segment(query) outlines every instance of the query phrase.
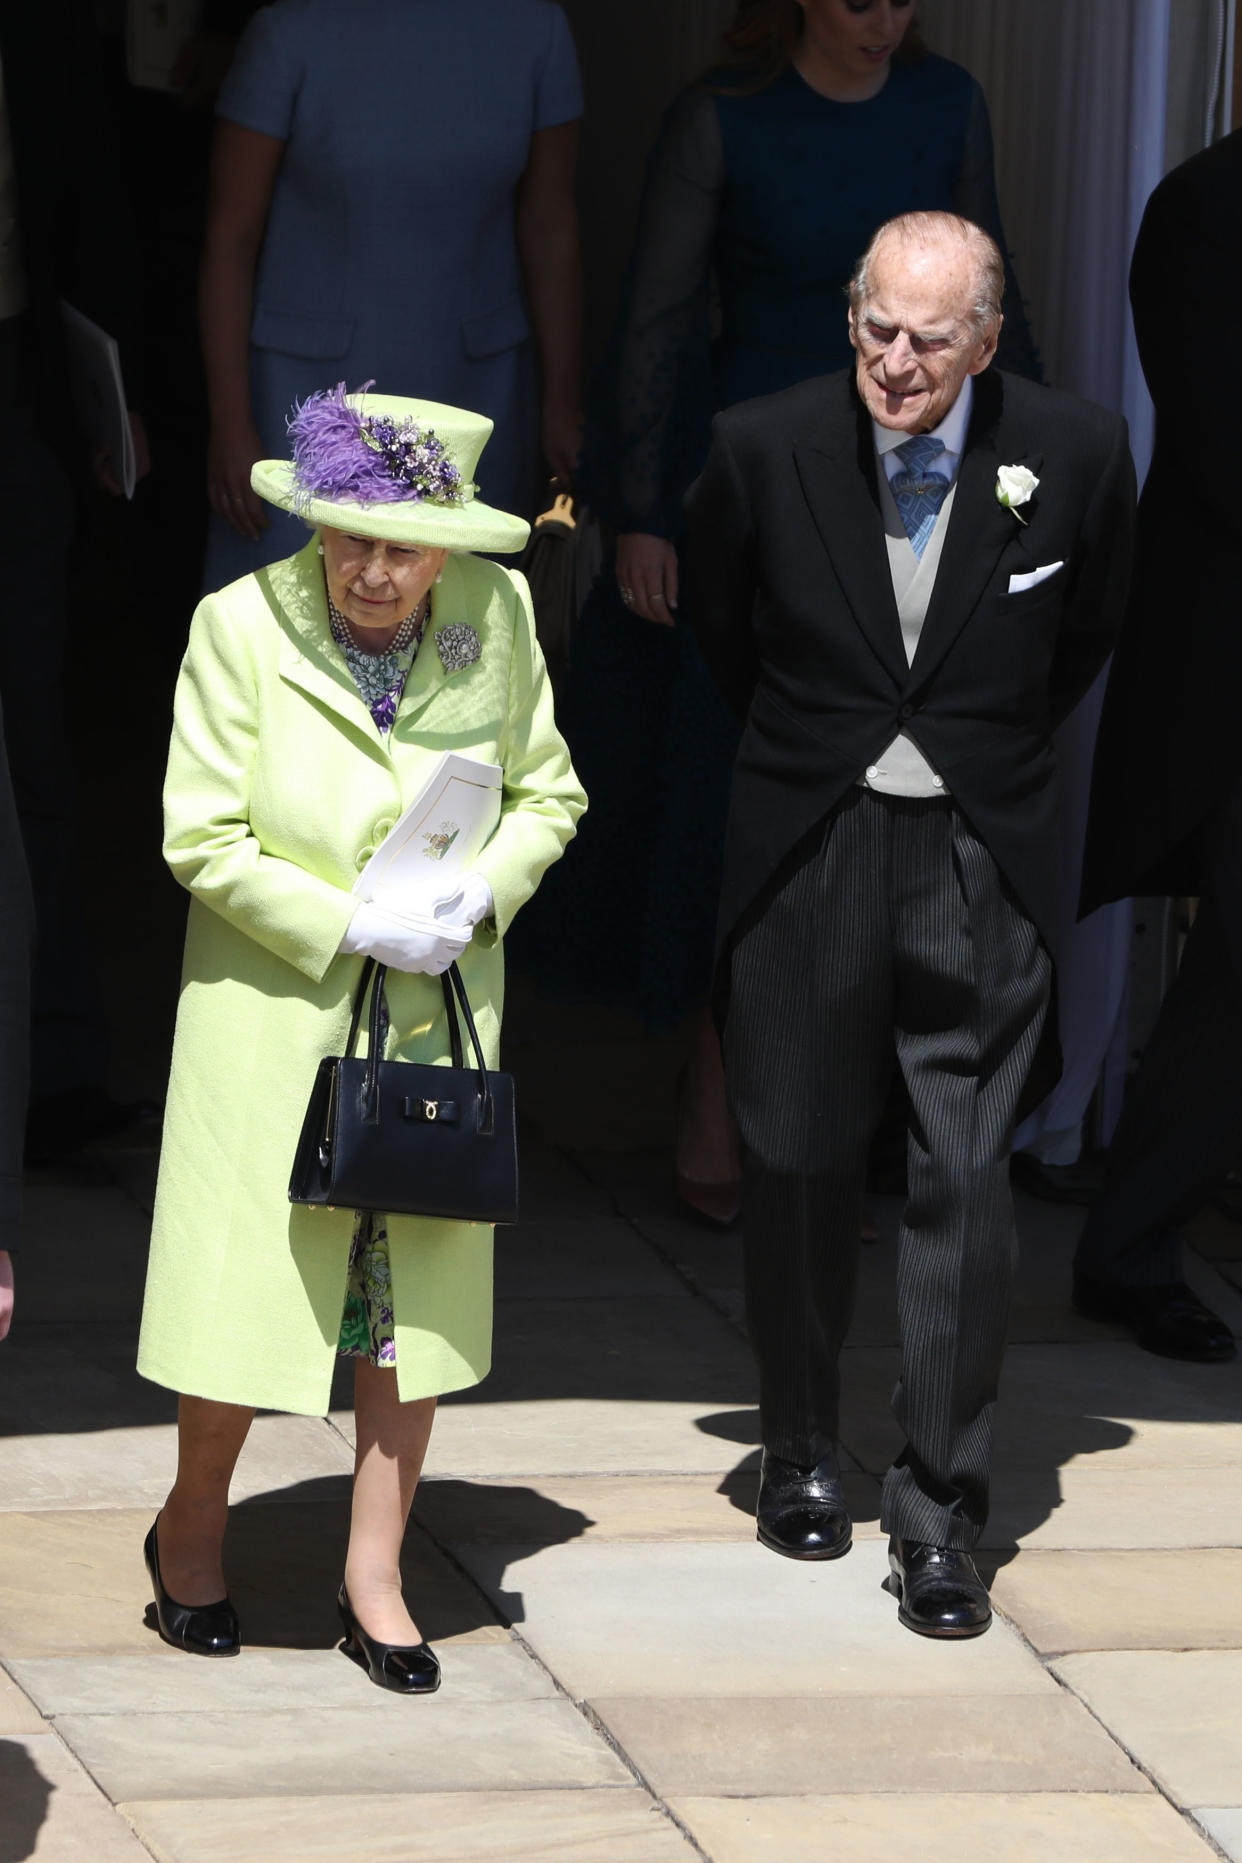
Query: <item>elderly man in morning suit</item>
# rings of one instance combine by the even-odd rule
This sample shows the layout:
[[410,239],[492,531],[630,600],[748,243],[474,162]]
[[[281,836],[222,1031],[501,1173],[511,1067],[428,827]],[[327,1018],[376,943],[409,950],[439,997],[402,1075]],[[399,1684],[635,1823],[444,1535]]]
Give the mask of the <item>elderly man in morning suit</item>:
[[838,1356],[852,1316],[864,1167],[895,1053],[910,1094],[909,1191],[898,1247],[902,1366],[893,1406],[907,1440],[885,1480],[882,1510],[901,1622],[926,1636],[972,1636],[988,1628],[991,1606],[970,1555],[986,1518],[990,1437],[1015,1254],[1007,1158],[1016,1111],[1048,1084],[1048,1044],[1056,793],[1051,734],[1098,675],[1118,631],[1129,571],[1135,490],[1124,421],[1103,410],[990,368],[1001,323],[1002,256],[982,230],[948,213],[904,215],[877,233],[850,286],[856,367],[719,415],[708,465],[688,501],[688,561],[701,648],[745,725],[734,776],[721,916],[720,1002],[730,1094],[745,1146],[746,1301],[759,1370],[764,1454],[757,1527],[763,1543],[794,1558],[829,1559],[847,1550],[851,1531],[837,1476]]

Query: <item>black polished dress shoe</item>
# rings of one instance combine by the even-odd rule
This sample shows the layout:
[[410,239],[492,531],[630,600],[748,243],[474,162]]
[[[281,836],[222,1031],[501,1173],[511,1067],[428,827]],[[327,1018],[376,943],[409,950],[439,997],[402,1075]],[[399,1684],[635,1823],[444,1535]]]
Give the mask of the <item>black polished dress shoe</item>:
[[852,1539],[852,1527],[833,1460],[828,1456],[809,1471],[763,1450],[757,1513],[757,1536],[764,1545],[787,1557],[803,1560],[830,1560],[848,1552]]
[[205,1656],[229,1656],[239,1654],[241,1647],[240,1629],[236,1612],[228,1597],[206,1606],[188,1606],[180,1604],[170,1597],[163,1584],[160,1572],[157,1535],[158,1518],[149,1531],[144,1544],[144,1558],[155,1593],[156,1616],[160,1635],[169,1644],[193,1654]]
[[933,1638],[960,1639],[978,1636],[989,1628],[992,1618],[989,1595],[968,1552],[892,1537],[889,1548],[890,1575],[886,1587],[899,1603],[899,1622],[916,1633]]
[[338,1593],[338,1610],[347,1635],[341,1647],[344,1653],[367,1670],[371,1681],[381,1688],[404,1694],[430,1693],[438,1689],[441,1681],[440,1665],[435,1654],[425,1642],[412,1646],[390,1646],[372,1639],[362,1628],[352,1611],[344,1583]]
[[1072,1295],[1073,1306],[1089,1319],[1119,1322],[1131,1330],[1140,1346],[1153,1354],[1193,1362],[1226,1362],[1236,1357],[1236,1342],[1228,1326],[1181,1281],[1150,1287],[1133,1287],[1096,1280],[1075,1270]]

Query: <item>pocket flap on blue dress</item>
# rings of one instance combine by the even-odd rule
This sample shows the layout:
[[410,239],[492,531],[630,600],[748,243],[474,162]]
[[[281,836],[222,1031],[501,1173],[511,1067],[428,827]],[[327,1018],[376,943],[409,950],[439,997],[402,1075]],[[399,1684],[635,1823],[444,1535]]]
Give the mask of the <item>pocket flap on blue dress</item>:
[[253,316],[251,340],[255,346],[305,358],[336,358],[346,354],[353,336],[354,321],[313,317],[258,306]]
[[529,335],[529,324],[521,299],[515,297],[505,304],[490,311],[462,319],[462,338],[466,354],[472,358],[480,358],[501,352],[525,341]]

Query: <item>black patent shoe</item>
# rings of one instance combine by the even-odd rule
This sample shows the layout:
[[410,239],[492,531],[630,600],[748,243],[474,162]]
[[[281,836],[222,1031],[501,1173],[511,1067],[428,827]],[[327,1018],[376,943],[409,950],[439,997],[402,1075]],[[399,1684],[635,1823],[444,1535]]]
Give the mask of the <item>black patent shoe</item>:
[[1190,1362],[1212,1363],[1227,1362],[1236,1357],[1236,1342],[1228,1326],[1182,1281],[1150,1287],[1135,1287],[1100,1281],[1075,1271],[1072,1298],[1074,1308],[1090,1319],[1117,1322],[1129,1328],[1142,1348],[1154,1354]]
[[764,1545],[786,1557],[803,1560],[831,1560],[848,1552],[852,1541],[852,1526],[832,1457],[826,1457],[809,1471],[763,1450],[757,1513],[757,1536]]
[[144,1558],[154,1591],[156,1615],[159,1633],[164,1641],[189,1653],[212,1657],[237,1655],[241,1648],[240,1627],[235,1609],[228,1597],[206,1606],[185,1606],[172,1599],[164,1587],[160,1573],[157,1534],[158,1518],[149,1531],[144,1544]]
[[425,1641],[413,1646],[391,1646],[372,1639],[362,1628],[352,1611],[344,1583],[338,1595],[338,1610],[346,1632],[341,1648],[345,1654],[367,1670],[371,1681],[381,1688],[404,1694],[432,1693],[439,1688],[442,1679],[437,1657]]
[[885,1586],[899,1603],[899,1621],[911,1631],[933,1638],[960,1639],[980,1635],[990,1627],[992,1616],[988,1592],[968,1552],[892,1537],[889,1548],[890,1575]]

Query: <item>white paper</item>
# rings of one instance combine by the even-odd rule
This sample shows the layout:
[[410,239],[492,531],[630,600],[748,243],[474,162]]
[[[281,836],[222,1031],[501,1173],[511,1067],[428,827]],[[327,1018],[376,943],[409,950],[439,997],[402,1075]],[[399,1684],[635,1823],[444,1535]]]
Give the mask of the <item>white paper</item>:
[[203,12],[202,0],[127,0],[127,73],[131,83],[138,87],[172,91],[171,70],[185,43],[199,30]]
[[431,902],[451,892],[453,877],[472,869],[499,821],[503,789],[503,769],[456,753],[444,752],[417,797],[409,805],[355,882],[353,892],[363,899],[383,905],[411,923],[437,928]]
[[1007,592],[1011,594],[1034,588],[1065,566],[1062,560],[1049,565],[1039,567],[1030,572],[1011,574]]
[[116,468],[126,499],[132,499],[137,479],[136,462],[118,347],[113,337],[63,299],[61,306],[73,399],[78,416],[93,453],[106,452]]

